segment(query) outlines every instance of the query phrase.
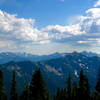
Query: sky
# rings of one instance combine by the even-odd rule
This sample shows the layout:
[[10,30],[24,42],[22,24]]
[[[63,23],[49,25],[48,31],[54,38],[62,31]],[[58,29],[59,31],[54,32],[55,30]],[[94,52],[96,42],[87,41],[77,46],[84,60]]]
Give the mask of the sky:
[[57,52],[68,52],[79,51],[77,52],[86,51],[91,51],[93,52],[100,53],[100,0],[0,0],[0,52],[24,52],[41,55],[54,53]]

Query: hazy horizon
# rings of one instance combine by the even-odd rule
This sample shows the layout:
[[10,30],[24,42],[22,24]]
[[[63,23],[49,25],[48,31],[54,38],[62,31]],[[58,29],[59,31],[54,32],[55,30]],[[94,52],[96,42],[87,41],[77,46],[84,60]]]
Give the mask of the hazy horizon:
[[63,52],[71,52],[75,51],[79,52],[84,51],[89,51],[93,52],[100,53],[100,4],[100,0],[83,0],[85,1],[80,0],[74,1],[76,0],[28,0],[30,1],[24,0],[0,0],[0,52],[23,52],[41,55],[46,55],[58,52],[62,53]]

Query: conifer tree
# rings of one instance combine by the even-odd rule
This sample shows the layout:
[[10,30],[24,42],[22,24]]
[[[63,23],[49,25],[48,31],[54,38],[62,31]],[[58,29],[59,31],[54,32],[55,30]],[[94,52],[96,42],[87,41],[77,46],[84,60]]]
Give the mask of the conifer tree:
[[88,78],[85,74],[84,79],[85,77],[85,97],[88,99],[86,100],[90,100],[90,85],[88,79]]
[[46,84],[44,79],[41,73],[40,69],[39,69],[33,74],[31,83],[30,84],[30,88],[29,86],[30,90],[30,100],[46,100],[46,92],[47,94]]
[[76,82],[73,83],[72,96],[72,100],[78,100],[78,87]]
[[84,100],[85,91],[84,90],[84,79],[83,70],[80,71],[79,84],[79,92],[78,90],[79,96],[79,100],[81,99]]
[[29,97],[29,89],[28,85],[26,85],[23,92],[22,93],[21,98],[20,96],[20,100],[30,100]]
[[66,96],[67,93],[66,88],[63,88],[61,91],[61,100],[66,100],[67,98],[67,94]]
[[55,94],[54,99],[55,100],[61,100],[61,91],[59,87],[57,90],[56,96]]
[[10,100],[18,100],[18,96],[16,88],[16,76],[15,72],[13,72],[12,79],[12,85],[11,89]]
[[7,98],[4,86],[4,78],[2,70],[0,70],[0,100],[7,100]]
[[69,74],[67,82],[67,99],[70,100],[72,99],[72,86],[71,75]]
[[46,99],[44,100],[51,100],[51,98],[49,92],[47,92],[46,95]]
[[100,100],[100,67],[99,69],[98,78],[95,88],[95,90],[91,97],[91,100]]
[[89,100],[90,98],[90,88],[87,76],[86,77],[83,73],[83,70],[81,70],[80,73],[79,86],[79,92],[78,90],[79,96],[79,100]]
[[100,93],[100,69],[99,67],[98,79],[96,85],[95,90]]

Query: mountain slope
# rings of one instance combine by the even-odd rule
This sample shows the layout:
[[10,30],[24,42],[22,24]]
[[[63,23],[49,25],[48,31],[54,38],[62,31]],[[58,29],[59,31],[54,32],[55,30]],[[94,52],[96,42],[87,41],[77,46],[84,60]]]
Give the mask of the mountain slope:
[[15,70],[17,74],[17,84],[19,88],[19,90],[22,90],[23,87],[26,82],[30,82],[32,75],[32,74],[36,69],[40,68],[45,79],[47,84],[47,86],[52,94],[53,96],[53,92],[51,91],[55,91],[57,87],[62,87],[66,86],[66,80],[69,73],[71,73],[73,80],[74,80],[78,81],[79,73],[81,69],[83,69],[85,74],[89,77],[89,81],[91,84],[92,90],[95,85],[96,82],[98,69],[100,65],[100,58],[95,56],[96,57],[88,57],[79,53],[73,52],[75,53],[68,54],[70,55],[63,56],[59,58],[44,61],[36,62],[38,63],[30,61],[16,62],[11,62],[4,64],[0,65],[0,68],[4,71],[5,77],[5,83],[7,90],[8,88],[8,92],[10,91],[10,87],[12,72]]
[[[70,55],[72,53],[57,53],[57,52],[53,54],[47,55],[43,55],[39,56],[41,55],[36,55],[25,53],[17,53],[7,52],[3,52],[5,53],[0,53],[0,64],[6,63],[12,61],[19,62],[24,61],[28,61],[28,60],[36,62],[40,61],[51,60],[49,59],[54,59],[66,56],[66,55]],[[100,55],[92,52],[88,52],[84,51],[82,52],[81,53],[81,54],[87,56],[88,57],[92,57],[96,56],[100,57]]]
[[0,64],[6,63],[12,61],[18,62],[21,61],[27,61],[28,60],[36,62],[39,61],[50,60],[51,59],[58,58],[67,54],[68,53],[56,53],[48,55],[40,55],[42,56],[36,55],[25,53],[14,53],[10,52],[6,52],[4,53],[0,53]]

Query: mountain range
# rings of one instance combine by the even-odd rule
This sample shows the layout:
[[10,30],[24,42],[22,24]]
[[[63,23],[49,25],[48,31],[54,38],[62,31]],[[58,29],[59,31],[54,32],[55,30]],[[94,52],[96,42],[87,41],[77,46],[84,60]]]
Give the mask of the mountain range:
[[[79,74],[81,69],[83,69],[85,74],[88,76],[91,88],[92,90],[94,86],[95,86],[97,78],[99,66],[100,66],[100,57],[95,55],[92,56],[84,54],[84,51],[82,55],[82,53],[72,52],[74,53],[70,53],[58,54],[57,53],[52,56],[50,55],[48,56],[52,58],[50,58],[45,60],[43,59],[39,61],[35,62],[35,61],[25,59],[21,61],[18,58],[18,61],[14,59],[13,55],[12,57],[13,57],[12,61],[0,65],[0,68],[3,70],[5,78],[5,85],[7,89],[8,94],[9,93],[11,84],[10,85],[11,81],[12,73],[14,71],[16,71],[17,83],[18,89],[21,92],[25,84],[30,83],[32,75],[36,69],[40,68],[43,75],[46,81],[48,87],[51,94],[52,96],[58,87],[63,87],[67,86],[66,82],[69,72],[72,76],[72,80],[74,81],[78,81]],[[24,53],[24,56],[21,58],[27,57]],[[17,56],[17,54],[15,58],[19,57]],[[8,53],[7,56],[9,56]],[[1,54],[0,56],[1,58]],[[55,57],[54,55],[56,55]]]
[[[23,61],[29,61],[27,60],[32,61],[34,61],[35,62],[48,60],[53,59],[59,58],[65,56],[69,54],[72,54],[70,53],[59,53],[57,52],[53,54],[47,55],[37,55],[26,53],[20,53],[6,52],[1,52],[0,55],[0,64],[6,63],[12,61],[18,62]],[[91,52],[84,51],[80,53],[89,57],[98,56],[100,56],[100,54],[98,54]]]

